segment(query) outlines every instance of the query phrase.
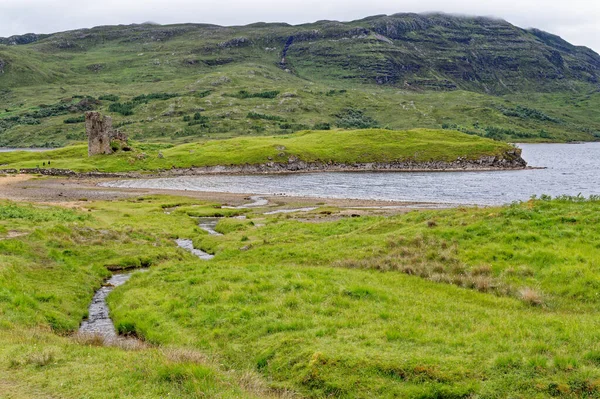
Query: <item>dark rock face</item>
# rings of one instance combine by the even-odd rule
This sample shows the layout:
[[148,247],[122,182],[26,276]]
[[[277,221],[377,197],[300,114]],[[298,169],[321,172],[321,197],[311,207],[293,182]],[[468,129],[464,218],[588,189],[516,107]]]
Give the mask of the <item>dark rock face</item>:
[[4,60],[0,59],[0,73],[4,73],[5,65],[6,67],[6,62]]
[[[323,76],[329,77],[328,71],[339,74],[339,69],[344,70],[347,78],[390,85],[401,85],[415,88],[445,90],[462,89],[491,93],[501,93],[515,91],[544,91],[566,88],[570,80],[592,83],[597,82],[600,75],[600,56],[589,49],[573,46],[556,36],[539,31],[526,31],[504,21],[485,18],[472,18],[442,15],[396,14],[342,24],[334,30],[325,26],[312,35],[306,34],[294,36],[294,44],[288,48],[286,60],[301,75],[303,67],[317,64],[329,67],[322,69]],[[363,34],[356,36],[357,29]]]
[[11,45],[23,45],[33,43],[49,35],[40,35],[32,33],[22,35],[17,35],[6,38],[0,38],[0,44]]

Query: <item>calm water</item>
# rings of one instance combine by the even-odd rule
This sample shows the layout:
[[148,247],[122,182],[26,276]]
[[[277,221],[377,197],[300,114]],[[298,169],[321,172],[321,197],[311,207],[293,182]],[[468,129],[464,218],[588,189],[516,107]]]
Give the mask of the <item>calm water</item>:
[[55,148],[8,148],[0,147],[0,153],[5,152],[23,151],[28,152],[41,152],[53,150]]
[[548,168],[539,170],[480,172],[394,172],[320,173],[277,175],[231,176],[203,176],[116,181],[104,184],[113,187],[125,187],[264,194],[283,194],[297,196],[433,202],[460,204],[503,204],[518,200],[527,200],[533,195],[548,194],[554,196],[564,194],[600,195],[600,142],[579,144],[521,144],[524,159],[532,166]]

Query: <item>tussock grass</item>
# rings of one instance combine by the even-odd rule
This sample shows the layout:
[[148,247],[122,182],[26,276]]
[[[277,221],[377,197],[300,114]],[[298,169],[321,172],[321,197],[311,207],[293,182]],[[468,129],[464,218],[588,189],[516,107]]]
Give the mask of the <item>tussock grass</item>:
[[527,303],[533,306],[540,306],[544,304],[543,295],[538,291],[529,287],[525,287],[519,290],[519,294],[522,300]]
[[[14,214],[41,216],[0,219],[0,225],[30,234],[0,241],[0,381],[8,381],[13,391],[29,398],[39,393],[61,397],[81,397],[92,392],[98,397],[118,396],[235,397],[498,397],[599,396],[600,360],[596,329],[598,299],[595,292],[600,201],[565,198],[536,200],[500,208],[417,211],[393,217],[344,217],[319,223],[309,223],[287,217],[266,216],[249,209],[246,220],[223,220],[223,237],[208,236],[185,211],[165,214],[163,206],[215,209],[213,204],[167,197],[154,196],[121,201],[90,203],[86,218],[65,221],[42,214],[58,214],[56,208],[3,203]],[[116,324],[136,333],[144,342],[142,346],[110,346],[94,337],[62,337],[76,330],[94,291],[108,274],[106,267],[124,257],[143,255],[157,255],[149,272],[136,274],[127,284],[114,290],[107,300]],[[210,262],[202,261],[174,247],[173,237],[186,237],[217,255]]]

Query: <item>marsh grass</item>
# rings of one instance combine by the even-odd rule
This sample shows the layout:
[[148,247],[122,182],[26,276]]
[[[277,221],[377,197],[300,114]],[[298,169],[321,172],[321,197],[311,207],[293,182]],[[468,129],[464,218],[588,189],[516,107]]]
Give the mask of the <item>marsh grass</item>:
[[[169,393],[178,397],[421,397],[545,397],[559,394],[566,397],[599,396],[600,372],[596,329],[598,300],[593,289],[596,279],[599,201],[578,199],[536,200],[500,208],[418,211],[396,216],[351,218],[331,207],[325,221],[263,215],[252,209],[246,212],[247,220],[221,220],[222,236],[210,236],[200,229],[187,210],[215,211],[218,204],[151,195],[122,201],[88,203],[91,212],[69,211],[64,221],[61,209],[2,202],[0,225],[29,234],[0,241],[0,381],[9,381],[12,390],[28,398],[39,392],[60,397],[80,397],[93,392],[96,398],[120,395],[163,397]],[[135,274],[127,284],[114,290],[107,300],[117,326],[126,326],[144,341],[143,347],[110,346],[93,337],[69,337],[84,316],[93,292],[109,274],[105,266],[118,263],[125,257],[149,256],[153,261],[149,272]],[[210,261],[201,261],[175,247],[175,237],[186,237],[217,255]],[[183,208],[165,215],[164,208]]]

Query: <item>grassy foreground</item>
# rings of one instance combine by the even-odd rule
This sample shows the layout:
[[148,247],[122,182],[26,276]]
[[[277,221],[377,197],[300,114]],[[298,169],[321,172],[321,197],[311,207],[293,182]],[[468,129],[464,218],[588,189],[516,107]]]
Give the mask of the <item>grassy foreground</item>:
[[380,129],[367,129],[348,131],[307,131],[283,136],[240,138],[185,144],[176,146],[139,144],[130,152],[120,152],[110,155],[87,156],[87,146],[74,146],[46,152],[22,152],[0,153],[0,164],[2,168],[24,168],[47,167],[67,169],[82,172],[96,170],[106,172],[139,171],[154,171],[163,169],[224,165],[265,164],[271,162],[287,163],[291,157],[307,162],[338,163],[412,161],[420,162],[435,161],[453,161],[459,158],[475,160],[485,156],[507,157],[506,152],[515,148],[507,144],[457,132],[420,129],[405,131],[395,131]]
[[[577,198],[545,199],[499,208],[416,211],[401,216],[348,218],[337,216],[339,209],[322,207],[307,214],[267,216],[260,209],[243,211],[247,219],[222,219],[216,228],[224,236],[208,236],[190,215],[208,216],[225,212],[216,204],[166,197],[150,197],[119,201],[82,203],[79,211],[4,202],[0,206],[0,393],[7,398],[55,397],[68,398],[147,397],[343,397],[347,398],[398,397],[419,398],[600,397],[600,349],[598,333],[599,227],[600,201]],[[145,343],[134,348],[107,347],[71,336],[86,313],[91,296],[108,274],[106,268],[151,266],[149,272],[137,274],[108,298],[118,330],[140,337]],[[212,261],[202,261],[173,246],[174,237],[193,238],[196,247],[217,255]]]

